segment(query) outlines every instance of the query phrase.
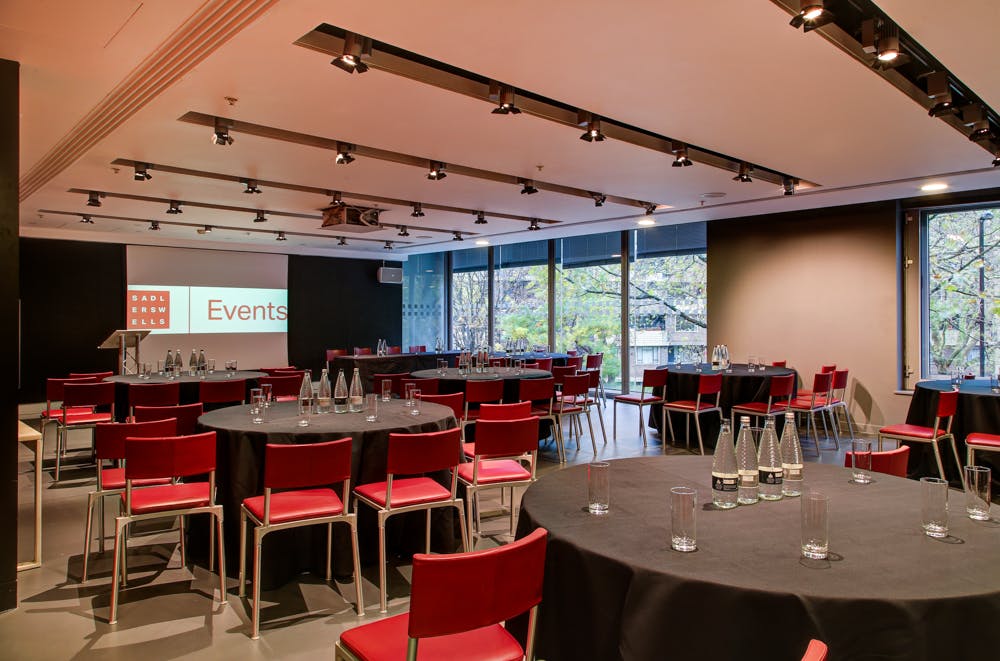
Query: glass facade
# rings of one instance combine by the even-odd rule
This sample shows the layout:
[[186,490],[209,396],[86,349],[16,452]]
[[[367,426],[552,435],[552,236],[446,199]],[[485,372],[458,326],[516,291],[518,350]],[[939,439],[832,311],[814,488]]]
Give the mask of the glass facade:
[[412,255],[403,265],[403,303],[402,320],[403,324],[402,339],[404,350],[413,345],[423,345],[431,350],[439,337],[445,343],[447,322],[445,304],[446,298],[445,282],[447,253]]
[[483,247],[452,252],[451,301],[451,349],[478,349],[489,345],[489,272],[488,268],[489,248]]
[[548,241],[538,241],[527,243],[498,246],[494,250],[494,332],[493,343],[495,349],[504,349],[512,342],[526,343],[529,348],[548,345]]

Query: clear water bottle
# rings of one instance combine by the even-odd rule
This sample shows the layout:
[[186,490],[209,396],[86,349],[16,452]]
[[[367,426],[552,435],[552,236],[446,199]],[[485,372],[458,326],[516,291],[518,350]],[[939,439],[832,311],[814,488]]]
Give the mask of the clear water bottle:
[[782,483],[783,471],[778,439],[775,429],[775,422],[773,414],[766,417],[760,441],[758,455],[759,497],[764,500],[780,500],[782,496]]
[[200,374],[205,374],[207,371],[207,360],[206,355],[204,349],[200,349],[198,357],[198,363],[197,367]]
[[728,509],[737,507],[739,476],[730,421],[723,419],[714,454],[712,468],[712,484],[713,504],[720,509]]
[[803,455],[797,432],[795,414],[789,411],[785,416],[785,422],[780,442],[780,449],[783,471],[782,492],[784,496],[791,497],[800,496],[802,492],[803,476]]
[[309,420],[312,410],[313,391],[310,371],[306,370],[304,374],[298,399],[299,405],[299,413],[300,419],[297,426],[306,427],[310,424]]
[[324,368],[322,371],[317,394],[317,414],[325,414],[330,412],[331,404],[331,388],[328,374],[328,370]]
[[168,349],[168,351],[164,363],[164,370],[165,374],[169,375],[172,373],[174,364],[174,359],[172,350]]
[[348,411],[354,413],[363,411],[364,392],[358,368],[354,368],[348,398]]
[[718,370],[721,366],[721,350],[719,345],[717,345],[712,349],[711,360],[711,365],[713,370]]
[[758,469],[756,448],[750,424],[750,416],[741,416],[740,425],[735,448],[739,478],[738,503],[744,505],[756,504],[758,500]]
[[436,341],[435,348],[435,352],[439,354],[443,352],[442,342],[440,336],[437,336]]
[[348,389],[343,370],[338,370],[338,375],[333,392],[333,412],[339,414],[343,414],[348,412]]
[[175,350],[173,367],[175,376],[180,377],[183,370],[183,359],[179,348]]
[[188,364],[189,369],[191,377],[197,375],[198,365],[198,358],[196,350],[192,349]]

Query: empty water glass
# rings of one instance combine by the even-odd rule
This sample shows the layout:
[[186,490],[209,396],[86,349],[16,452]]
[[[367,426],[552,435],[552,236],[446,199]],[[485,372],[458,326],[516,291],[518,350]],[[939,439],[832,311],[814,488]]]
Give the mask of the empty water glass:
[[697,493],[695,489],[688,487],[672,487],[670,491],[671,521],[672,526],[671,537],[671,548],[683,552],[690,552],[697,550],[696,537],[696,517]]
[[391,400],[392,390],[392,379],[383,379],[381,383],[381,397],[383,402],[388,402]]
[[811,559],[824,559],[828,557],[829,535],[828,519],[829,509],[829,499],[826,494],[816,491],[810,491],[801,498],[801,552],[804,557]]
[[757,363],[757,357],[751,354],[748,358],[748,372],[755,372]]
[[299,413],[300,419],[297,423],[299,427],[308,427],[310,424],[310,417],[312,410],[312,393],[307,397],[299,397]]
[[922,496],[922,526],[925,534],[931,537],[938,538],[947,536],[949,530],[948,523],[948,484],[946,480],[930,477],[920,477]]
[[260,387],[262,394],[265,407],[269,407],[272,400],[272,396],[273,386],[271,383],[262,383]]
[[[263,424],[266,420],[267,409],[263,394],[260,392],[252,392],[250,402],[250,412],[253,425],[254,424]],[[261,389],[254,389],[255,391],[259,391]]]
[[207,369],[209,374],[214,374],[216,367],[216,361],[213,357],[207,360]]
[[872,456],[871,441],[865,440],[854,440],[852,443],[852,482],[859,484],[869,484],[872,480],[871,476]]
[[588,510],[591,514],[600,515],[606,514],[609,510],[609,480],[610,464],[606,462],[590,462],[588,466],[587,474],[588,480]]
[[973,520],[985,521],[990,519],[991,491],[991,468],[982,466],[965,466],[966,514]]
[[373,393],[365,394],[364,407],[365,420],[368,422],[375,422],[378,418],[378,396]]
[[405,386],[405,407],[413,407],[413,397],[412,393],[416,386],[415,384],[411,383],[407,383]]
[[417,388],[413,388],[410,392],[411,397],[412,401],[410,407],[411,405],[410,415],[416,416],[420,414],[421,390]]

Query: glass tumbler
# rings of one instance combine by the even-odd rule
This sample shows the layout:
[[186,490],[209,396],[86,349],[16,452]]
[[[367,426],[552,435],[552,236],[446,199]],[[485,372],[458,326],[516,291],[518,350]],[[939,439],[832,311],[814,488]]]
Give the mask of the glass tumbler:
[[695,489],[681,486],[670,488],[671,522],[672,526],[671,535],[671,549],[682,552],[691,552],[697,550],[696,535],[696,529],[697,493]]
[[990,519],[991,492],[991,468],[982,466],[965,466],[966,497],[966,513],[972,520],[986,521]]
[[948,484],[946,480],[930,477],[923,477],[919,479],[921,484],[922,522],[922,527],[926,535],[936,538],[946,537],[948,533]]
[[872,456],[871,441],[865,440],[854,440],[852,443],[852,481],[857,484],[869,484],[872,480],[871,472],[872,464]]
[[829,537],[829,498],[826,494],[816,491],[810,491],[801,498],[801,552],[804,557],[811,559],[826,559],[828,555]]
[[381,382],[381,398],[383,402],[388,402],[391,400],[392,392],[392,379],[383,379]]
[[588,486],[588,510],[591,514],[600,515],[608,514],[609,508],[610,491],[609,478],[610,466],[609,462],[590,462],[588,466],[587,474]]

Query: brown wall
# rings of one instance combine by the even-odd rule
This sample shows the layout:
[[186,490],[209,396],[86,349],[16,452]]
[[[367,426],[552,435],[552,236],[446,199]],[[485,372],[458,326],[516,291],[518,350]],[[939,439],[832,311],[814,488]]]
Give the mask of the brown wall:
[[785,359],[811,388],[812,376],[824,362],[850,369],[849,393],[853,393],[852,415],[857,422],[876,426],[904,420],[910,398],[897,394],[897,305],[896,204],[886,203],[710,222],[708,228],[708,345],[727,344],[735,362],[744,362],[750,353],[764,357],[769,361]]

